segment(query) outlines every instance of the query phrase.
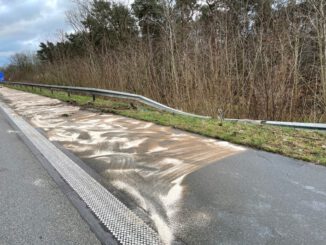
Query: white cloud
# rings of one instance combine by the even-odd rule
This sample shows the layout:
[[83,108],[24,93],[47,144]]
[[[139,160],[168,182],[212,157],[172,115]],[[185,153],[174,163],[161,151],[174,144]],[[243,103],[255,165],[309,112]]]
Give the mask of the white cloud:
[[17,0],[0,0],[0,66],[6,64],[8,61],[9,56],[16,52],[32,51],[37,49],[40,42],[51,39],[53,40],[54,34],[60,30],[65,31],[70,31],[71,28],[67,22],[65,14],[68,10],[73,8],[73,0],[23,0],[25,1]]
[[[7,64],[11,55],[17,52],[29,52],[37,50],[40,42],[44,42],[48,40],[55,41],[55,37],[58,31],[71,32],[73,28],[67,23],[66,12],[74,8],[74,0],[0,0],[0,66]],[[130,6],[133,0],[114,0],[116,1]]]

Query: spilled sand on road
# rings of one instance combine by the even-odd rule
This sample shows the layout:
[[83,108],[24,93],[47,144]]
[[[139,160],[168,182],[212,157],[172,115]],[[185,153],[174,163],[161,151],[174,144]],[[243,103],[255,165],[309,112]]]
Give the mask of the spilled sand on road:
[[[56,141],[77,155],[93,168],[111,184],[116,188],[132,197],[142,209],[147,212],[155,224],[162,238],[167,244],[175,240],[177,227],[184,224],[179,224],[179,212],[183,204],[183,197],[187,192],[187,187],[183,183],[184,178],[188,175],[211,163],[245,150],[245,148],[222,141],[207,138],[166,127],[111,114],[105,114],[87,111],[57,100],[33,94],[1,87],[0,92],[3,98],[8,101],[15,111],[29,120],[36,127],[43,129],[51,141]],[[200,215],[205,217],[205,213]]]

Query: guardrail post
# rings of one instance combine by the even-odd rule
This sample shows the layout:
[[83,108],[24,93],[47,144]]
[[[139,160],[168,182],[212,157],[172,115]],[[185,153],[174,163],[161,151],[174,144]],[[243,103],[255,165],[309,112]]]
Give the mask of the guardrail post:
[[95,98],[96,100],[94,93],[92,96],[93,102],[95,102]]
[[51,93],[53,96],[53,89],[51,89]]
[[68,93],[68,97],[72,96],[71,95],[69,90],[66,92]]

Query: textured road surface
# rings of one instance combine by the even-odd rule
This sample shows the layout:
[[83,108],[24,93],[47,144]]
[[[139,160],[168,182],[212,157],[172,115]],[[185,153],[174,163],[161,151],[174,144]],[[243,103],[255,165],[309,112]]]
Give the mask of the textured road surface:
[[58,188],[41,164],[32,154],[25,144],[21,141],[17,134],[7,122],[0,111],[0,244],[3,245],[29,244],[33,245],[42,244],[87,244],[94,245],[100,243],[92,232],[66,197]]

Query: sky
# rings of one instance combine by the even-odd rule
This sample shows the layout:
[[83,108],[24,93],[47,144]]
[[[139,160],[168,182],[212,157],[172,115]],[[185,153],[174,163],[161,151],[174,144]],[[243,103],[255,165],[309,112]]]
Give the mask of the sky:
[[33,52],[37,49],[40,42],[48,40],[55,41],[56,34],[62,31],[71,33],[72,29],[67,21],[66,16],[66,12],[74,7],[74,4],[72,0],[0,0],[0,67],[8,64],[10,56],[18,52]]
[[[67,32],[72,32],[73,30],[67,20],[66,15],[67,11],[74,9],[76,6],[73,0],[0,0],[0,67],[8,64],[12,55],[21,52],[28,53],[35,52],[38,48],[40,42],[51,41],[57,41],[56,37],[58,33]],[[134,1],[130,0],[115,0],[115,2],[119,2],[128,5]]]

